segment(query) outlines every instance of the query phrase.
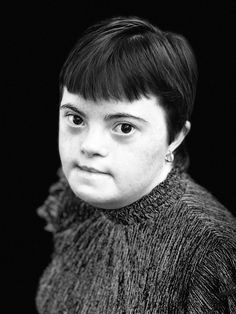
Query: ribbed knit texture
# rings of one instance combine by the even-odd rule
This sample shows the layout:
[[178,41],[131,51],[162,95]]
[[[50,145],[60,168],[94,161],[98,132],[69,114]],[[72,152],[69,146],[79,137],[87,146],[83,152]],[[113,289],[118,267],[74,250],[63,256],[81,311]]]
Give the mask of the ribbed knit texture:
[[70,314],[75,313],[88,314],[99,313],[103,314],[150,313],[236,313],[236,219],[208,192],[196,183],[185,173],[180,172],[179,168],[174,168],[164,182],[155,187],[150,193],[134,203],[121,209],[99,209],[86,204],[74,195],[61,171],[59,182],[51,187],[49,196],[44,205],[38,209],[38,214],[47,220],[46,230],[53,232],[54,248],[51,262],[45,270],[40,280],[36,301],[39,314]]

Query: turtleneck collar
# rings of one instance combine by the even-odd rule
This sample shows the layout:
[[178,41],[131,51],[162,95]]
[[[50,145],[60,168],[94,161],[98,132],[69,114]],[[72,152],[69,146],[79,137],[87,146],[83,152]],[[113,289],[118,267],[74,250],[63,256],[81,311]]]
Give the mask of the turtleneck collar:
[[129,225],[136,223],[140,223],[157,216],[162,211],[172,206],[182,195],[185,189],[186,181],[184,178],[187,174],[181,170],[178,166],[175,166],[169,173],[164,181],[153,188],[151,192],[133,203],[124,207],[117,209],[104,209],[94,207],[75,196],[70,187],[61,169],[59,169],[58,173],[60,180],[51,186],[49,195],[45,202],[37,211],[38,215],[47,220],[47,224],[45,229],[52,232],[67,229],[70,224],[83,221],[89,218],[91,215],[96,217],[103,215],[108,219],[118,224]]
[[151,192],[133,203],[124,207],[117,209],[106,209],[96,208],[96,210],[103,213],[107,217],[113,221],[119,223],[127,225],[134,223],[139,223],[148,219],[154,218],[160,211],[165,209],[173,205],[182,195],[185,189],[185,180],[183,180],[184,173],[182,173],[179,167],[174,167],[169,173],[164,181],[159,184],[151,190]]

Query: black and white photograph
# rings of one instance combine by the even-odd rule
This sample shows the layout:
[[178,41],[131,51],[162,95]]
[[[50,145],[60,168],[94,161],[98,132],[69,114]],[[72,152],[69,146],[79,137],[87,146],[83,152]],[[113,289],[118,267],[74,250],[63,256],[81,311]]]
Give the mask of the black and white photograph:
[[1,13],[7,17],[3,31],[7,57],[2,64],[7,66],[7,105],[3,104],[4,146],[2,150],[9,164],[3,164],[6,190],[3,194],[3,248],[2,252],[3,288],[3,305],[1,313],[52,314],[236,314],[236,238],[235,145],[235,107],[236,3],[232,1],[218,3],[209,1],[190,2],[162,1],[127,3],[107,1],[78,2],[68,3],[54,2],[10,5]]

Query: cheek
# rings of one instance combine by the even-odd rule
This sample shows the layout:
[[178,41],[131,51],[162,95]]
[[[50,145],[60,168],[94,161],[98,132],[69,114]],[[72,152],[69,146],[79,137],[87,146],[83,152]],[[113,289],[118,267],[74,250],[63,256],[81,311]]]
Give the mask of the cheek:
[[66,142],[63,135],[61,131],[59,131],[58,142],[59,151],[60,157],[63,157],[64,156],[64,152],[66,147]]
[[137,161],[138,164],[139,162],[140,169],[142,169],[144,175],[149,172],[159,168],[162,167],[164,159],[164,152],[165,150],[163,146],[153,145],[154,146],[149,146],[146,150],[141,152]]
[[149,134],[151,135],[145,138],[145,139],[137,148],[135,155],[138,156],[137,160],[144,165],[148,167],[152,165],[153,163],[157,164],[158,163],[163,163],[163,161],[166,151],[167,147],[167,143],[165,134],[161,134],[157,137],[156,134]]
[[134,178],[141,178],[153,172],[158,170],[159,168],[163,166],[165,156],[166,148],[165,142],[155,142],[157,141],[149,142],[146,146],[145,143],[141,143],[138,145],[132,147],[128,150],[119,153],[119,158],[117,154],[115,161],[119,170],[123,177],[127,177],[129,176]]
[[72,157],[71,150],[72,146],[71,144],[71,140],[65,132],[59,131],[59,133],[58,144],[60,157],[62,162],[65,162],[70,161],[71,157]]

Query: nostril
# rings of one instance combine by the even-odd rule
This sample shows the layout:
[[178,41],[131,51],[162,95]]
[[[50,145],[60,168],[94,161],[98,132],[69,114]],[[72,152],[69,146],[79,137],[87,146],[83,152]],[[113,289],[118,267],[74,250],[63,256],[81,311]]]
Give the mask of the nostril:
[[103,157],[107,156],[107,149],[102,145],[90,145],[88,146],[82,145],[80,149],[81,153],[82,154],[87,156],[88,157],[99,156],[103,156]]
[[94,156],[99,156],[99,154],[95,152],[87,151],[85,150],[81,150],[82,154],[86,155],[89,159],[90,158]]

